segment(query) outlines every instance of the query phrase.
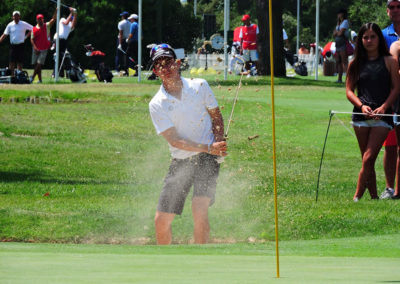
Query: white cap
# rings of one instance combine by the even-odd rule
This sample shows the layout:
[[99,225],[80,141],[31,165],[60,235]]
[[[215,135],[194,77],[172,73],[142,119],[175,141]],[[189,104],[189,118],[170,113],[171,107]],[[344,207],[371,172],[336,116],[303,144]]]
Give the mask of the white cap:
[[352,30],[351,33],[351,40],[354,41],[354,38],[357,37],[357,33],[356,32]]
[[20,15],[20,12],[18,11],[14,11],[12,15],[15,16],[16,14]]
[[131,14],[128,18],[128,20],[134,19],[138,19],[138,15],[136,14]]

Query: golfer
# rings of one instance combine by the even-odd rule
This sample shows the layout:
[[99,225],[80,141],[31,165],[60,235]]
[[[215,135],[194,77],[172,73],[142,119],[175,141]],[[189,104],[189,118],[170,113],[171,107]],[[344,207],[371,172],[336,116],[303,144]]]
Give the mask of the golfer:
[[218,156],[226,156],[227,144],[224,140],[224,130],[223,119],[215,97],[207,82],[202,79],[187,79],[180,76],[180,61],[176,59],[176,55],[172,47],[167,44],[160,44],[152,48],[151,53],[155,73],[162,81],[162,85],[149,104],[150,114],[157,133],[165,138],[168,142],[172,158],[169,171],[164,181],[164,185],[160,196],[155,217],[155,227],[157,244],[171,244],[172,238],[171,224],[175,216],[181,214],[184,206],[185,200],[192,185],[194,186],[192,202],[192,211],[194,222],[194,243],[203,244],[208,242],[210,229],[208,217],[208,208],[214,203],[217,179],[219,170]]
[[26,39],[30,36],[33,26],[29,24],[24,21],[20,20],[20,11],[14,11],[12,15],[13,15],[13,21],[8,24],[3,34],[0,38],[0,43],[8,36],[10,36],[10,48],[9,67],[11,71],[11,76],[14,76],[14,70],[16,65],[19,71],[22,71],[24,58],[24,43]]
[[242,21],[244,24],[240,31],[239,37],[241,41],[242,52],[245,63],[245,67],[248,72],[247,78],[251,76],[251,68],[253,62],[255,65],[258,71],[258,61],[257,42],[258,38],[259,30],[258,26],[256,24],[252,24],[250,16],[247,14],[242,17]]
[[39,79],[38,83],[42,83],[42,67],[45,62],[48,50],[51,46],[50,37],[50,30],[56,19],[57,15],[57,9],[56,9],[51,20],[45,23],[43,14],[38,14],[36,17],[37,25],[33,29],[31,36],[32,52],[32,65],[34,65],[34,72],[31,78],[31,82],[33,82],[36,75],[38,75],[38,79]]
[[[396,61],[390,54],[387,47],[382,33],[378,25],[373,23],[367,23],[362,26],[358,34],[354,59],[350,64],[346,84],[346,94],[348,99],[354,106],[353,112],[362,113],[366,115],[353,115],[352,122],[358,142],[362,158],[362,167],[359,174],[356,191],[352,200],[356,202],[362,197],[367,187],[372,199],[378,199],[376,184],[375,162],[383,143],[393,126],[393,117],[376,116],[380,114],[392,114],[392,107],[400,91],[400,77],[398,71],[398,65]],[[357,95],[355,95],[355,89],[357,89]]]
[[[74,8],[70,7],[69,10],[70,10],[70,14],[66,17],[62,17],[59,22],[59,33],[60,37],[59,42],[59,63],[58,67],[60,71],[60,77],[64,77],[64,66],[65,64],[62,59],[63,59],[66,51],[68,47],[68,38],[71,32],[75,29],[77,21],[77,10]],[[54,36],[54,44],[56,41],[57,37],[57,33],[55,33]],[[54,76],[57,70],[54,70],[53,72]]]

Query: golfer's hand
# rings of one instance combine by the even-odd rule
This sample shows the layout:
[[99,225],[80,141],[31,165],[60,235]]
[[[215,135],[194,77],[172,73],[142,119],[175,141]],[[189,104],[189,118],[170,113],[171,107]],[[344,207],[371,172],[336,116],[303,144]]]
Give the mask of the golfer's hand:
[[222,141],[220,142],[215,142],[211,145],[210,150],[210,154],[218,156],[227,156],[227,145],[226,141]]
[[118,49],[122,49],[122,45],[120,43],[118,46]]

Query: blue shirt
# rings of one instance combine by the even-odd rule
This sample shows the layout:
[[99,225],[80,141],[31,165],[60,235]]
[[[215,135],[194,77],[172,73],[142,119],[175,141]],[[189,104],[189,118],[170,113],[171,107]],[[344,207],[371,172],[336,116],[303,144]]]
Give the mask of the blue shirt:
[[383,35],[385,39],[387,45],[390,50],[390,48],[391,44],[399,39],[399,37],[395,31],[392,23],[391,25],[382,30]]
[[130,30],[130,34],[132,34],[132,36],[131,40],[134,41],[138,41],[138,24],[137,22],[133,22],[131,25]]

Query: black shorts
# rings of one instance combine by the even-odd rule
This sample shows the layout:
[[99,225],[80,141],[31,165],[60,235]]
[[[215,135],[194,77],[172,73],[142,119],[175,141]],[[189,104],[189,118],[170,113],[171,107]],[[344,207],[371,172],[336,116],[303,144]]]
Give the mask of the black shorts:
[[172,213],[179,215],[182,213],[185,201],[192,185],[194,186],[193,197],[209,197],[211,200],[210,206],[215,202],[216,182],[218,177],[220,164],[217,161],[217,156],[204,153],[201,153],[186,159],[173,159],[170,166],[169,171],[164,181],[164,185],[159,200],[157,210],[161,212]]
[[20,43],[22,44],[15,44],[17,45],[12,44],[10,45],[9,62],[14,63],[23,63],[24,59],[24,43]]

